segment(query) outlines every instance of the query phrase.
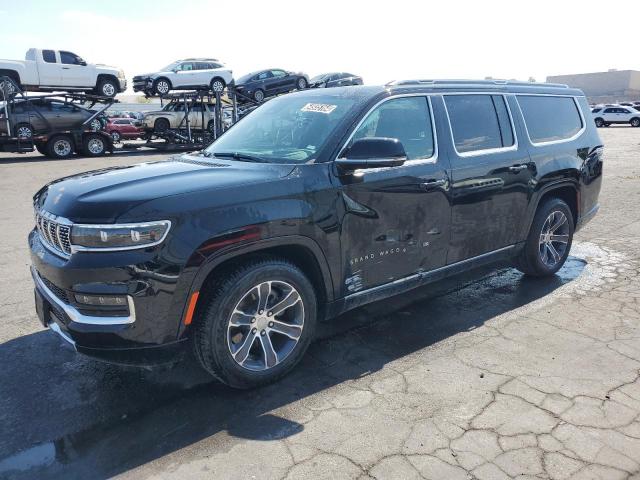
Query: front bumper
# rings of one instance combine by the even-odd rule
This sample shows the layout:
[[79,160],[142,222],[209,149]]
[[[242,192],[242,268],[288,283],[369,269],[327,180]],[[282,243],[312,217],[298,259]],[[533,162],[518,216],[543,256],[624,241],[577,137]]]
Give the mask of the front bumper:
[[127,86],[127,82],[126,78],[118,78],[118,79],[120,86],[120,92],[122,92],[126,91]]
[[134,77],[133,82],[133,88],[134,92],[147,92],[151,90],[153,84],[153,80],[148,77]]
[[[178,276],[161,275],[148,270],[150,263],[163,264],[158,257],[158,249],[153,248],[142,251],[73,254],[69,259],[62,258],[44,247],[36,230],[29,235],[32,264],[31,270],[36,292],[36,309],[43,324],[61,336],[65,342],[79,352],[95,358],[114,363],[141,365],[152,365],[176,361],[184,349],[186,337],[178,337],[184,302],[174,302]],[[103,295],[126,295],[127,305],[118,311],[90,310],[75,301],[74,292]]]

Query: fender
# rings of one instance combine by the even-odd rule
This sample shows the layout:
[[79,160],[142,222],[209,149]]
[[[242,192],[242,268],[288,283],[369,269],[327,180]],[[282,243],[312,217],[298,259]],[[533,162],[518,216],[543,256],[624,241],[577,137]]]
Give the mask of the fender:
[[520,235],[522,239],[526,239],[532,223],[540,201],[545,194],[553,190],[565,187],[570,187],[575,190],[576,196],[576,206],[578,213],[578,218],[573,220],[577,223],[580,216],[579,188],[578,181],[574,179],[565,178],[548,183],[535,192],[532,199],[529,203],[529,206],[526,215],[526,221],[523,226],[524,230]]
[[[184,332],[183,319],[189,307],[189,300],[194,292],[200,291],[208,275],[216,268],[224,262],[237,257],[275,247],[282,247],[295,245],[307,248],[313,255],[319,267],[325,291],[324,292],[327,302],[334,301],[334,288],[328,263],[323,251],[317,243],[309,237],[298,235],[287,235],[253,241],[249,243],[233,244],[218,251],[206,259],[199,267],[195,275],[188,293],[184,300],[178,335],[181,336]],[[192,257],[199,255],[197,250]]]

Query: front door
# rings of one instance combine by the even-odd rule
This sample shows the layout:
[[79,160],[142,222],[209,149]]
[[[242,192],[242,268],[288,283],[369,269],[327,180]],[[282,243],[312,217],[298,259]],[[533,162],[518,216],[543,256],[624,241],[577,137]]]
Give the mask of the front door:
[[82,58],[72,52],[60,51],[60,56],[62,75],[62,81],[61,85],[73,87],[84,87],[95,86],[95,80],[93,77],[94,72],[90,66],[89,68]]
[[502,248],[518,242],[528,203],[532,177],[535,173],[535,168],[531,162],[524,142],[518,143],[515,126],[511,112],[518,111],[514,97],[500,94],[448,94],[443,96],[451,130],[453,143],[450,155],[451,161],[452,201],[451,240],[447,264],[454,263]]
[[344,208],[341,233],[343,271],[344,283],[341,290],[345,295],[403,278],[419,272],[431,270],[445,265],[449,237],[450,209],[447,191],[447,172],[446,159],[438,154],[429,99],[425,96],[407,96],[388,99],[368,113],[354,133],[347,147],[355,140],[367,137],[397,138],[403,144],[409,160],[402,166],[357,171],[351,174],[338,176]]

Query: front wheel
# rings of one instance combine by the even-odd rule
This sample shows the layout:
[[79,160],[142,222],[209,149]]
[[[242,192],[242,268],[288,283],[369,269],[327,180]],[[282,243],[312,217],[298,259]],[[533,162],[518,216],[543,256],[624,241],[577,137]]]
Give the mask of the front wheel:
[[103,79],[98,83],[97,90],[99,95],[111,98],[115,97],[118,92],[118,87],[115,80],[111,79]]
[[153,85],[153,91],[156,95],[163,96],[168,94],[171,89],[171,84],[168,79],[160,78],[155,81]]
[[252,388],[276,381],[297,365],[304,354],[314,334],[317,310],[316,294],[310,282],[299,268],[286,260],[274,258],[250,261],[225,274],[201,299],[202,306],[198,306],[194,328],[193,343],[196,356],[204,369],[225,383],[236,388]]
[[558,198],[553,198],[548,200],[538,208],[523,250],[517,260],[517,268],[525,274],[535,276],[549,276],[555,274],[564,264],[568,256],[572,243],[574,228],[574,219],[570,208],[564,201]]
[[166,132],[170,127],[170,121],[164,118],[160,118],[155,121],[154,126],[154,131],[160,133]]
[[121,134],[117,131],[112,131],[110,134],[112,139],[114,143],[118,143],[121,139]]
[[302,78],[299,78],[297,82],[297,86],[298,90],[303,90],[307,88],[307,82],[305,78],[301,77]]
[[15,136],[21,140],[30,140],[33,136],[34,133],[31,125],[27,123],[21,123],[15,126]]

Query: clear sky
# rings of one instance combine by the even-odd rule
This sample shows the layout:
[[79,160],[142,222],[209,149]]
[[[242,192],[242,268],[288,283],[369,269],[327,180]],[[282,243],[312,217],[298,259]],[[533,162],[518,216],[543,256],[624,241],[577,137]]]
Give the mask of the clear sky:
[[275,67],[304,72],[312,76],[327,71],[347,71],[362,75],[366,84],[378,84],[401,78],[508,78],[544,80],[547,75],[607,70],[611,68],[640,70],[639,37],[640,0],[595,1],[591,0],[477,0],[473,1],[451,0],[428,1],[414,0],[364,1],[334,0],[258,1],[142,0],[76,1],[0,0],[0,58],[22,59],[28,47],[66,49],[80,55],[90,62],[109,64],[123,68],[129,80],[136,74],[157,70],[178,58],[202,56],[218,58],[231,66],[236,76],[262,68]]

